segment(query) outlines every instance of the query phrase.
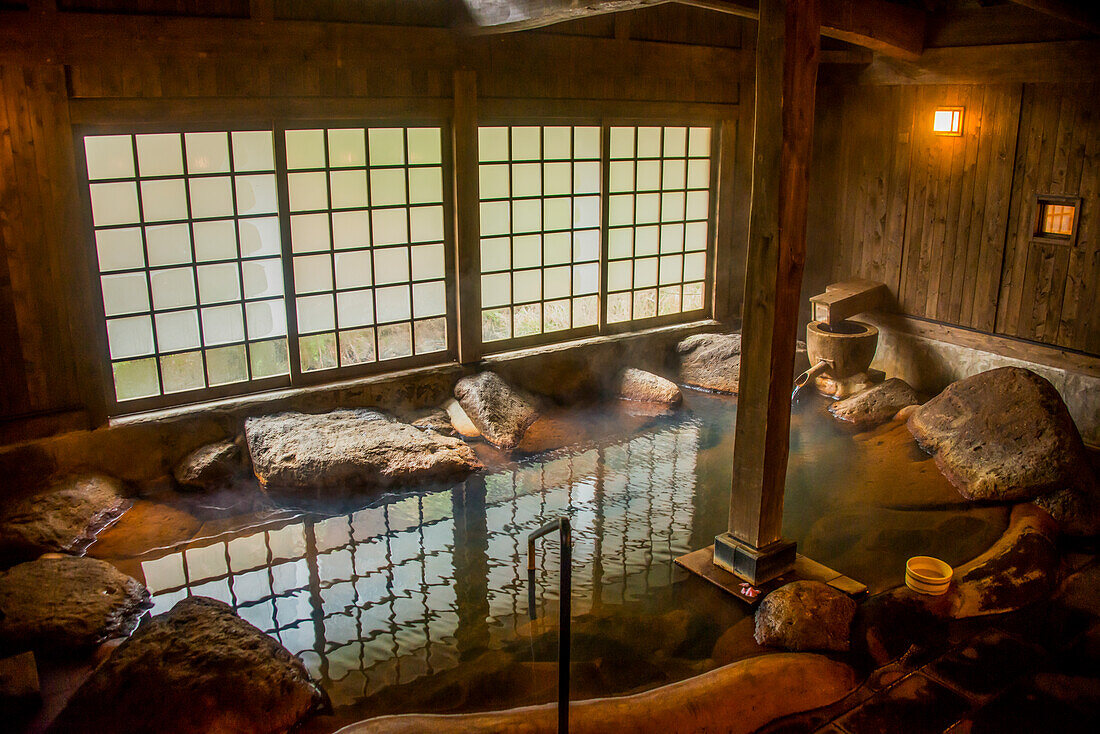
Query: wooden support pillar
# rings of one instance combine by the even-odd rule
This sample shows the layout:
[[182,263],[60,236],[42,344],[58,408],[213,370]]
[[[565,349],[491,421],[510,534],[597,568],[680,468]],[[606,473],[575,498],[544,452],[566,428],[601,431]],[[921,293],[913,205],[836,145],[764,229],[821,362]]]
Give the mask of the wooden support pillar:
[[469,69],[460,69],[454,72],[454,115],[452,123],[452,139],[455,161],[453,188],[454,193],[455,249],[454,262],[458,262],[457,303],[458,361],[464,364],[477,362],[481,356],[480,273],[478,179],[478,102],[476,72]]
[[820,0],[761,0],[756,51],[756,88],[752,191],[742,324],[742,348],[734,458],[734,470],[728,532],[715,539],[714,562],[757,586],[790,570],[795,562],[795,544],[781,538],[784,488],[789,446],[790,410],[800,294],[804,262],[808,191],[816,80],[820,42]]

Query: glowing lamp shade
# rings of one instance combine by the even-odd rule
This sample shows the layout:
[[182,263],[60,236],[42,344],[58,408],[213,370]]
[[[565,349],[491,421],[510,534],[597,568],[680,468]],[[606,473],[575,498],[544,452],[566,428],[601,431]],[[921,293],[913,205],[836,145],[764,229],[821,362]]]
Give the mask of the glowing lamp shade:
[[951,136],[962,136],[962,131],[961,122],[964,108],[960,107],[945,107],[935,109],[933,120],[933,132],[938,135]]

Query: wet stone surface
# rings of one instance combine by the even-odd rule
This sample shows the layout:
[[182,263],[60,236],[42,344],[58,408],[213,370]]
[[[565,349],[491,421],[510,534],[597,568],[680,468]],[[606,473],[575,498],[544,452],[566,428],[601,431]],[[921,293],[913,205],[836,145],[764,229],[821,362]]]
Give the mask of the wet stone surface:
[[879,734],[898,731],[902,721],[906,734],[939,734],[968,711],[970,705],[963,697],[940,684],[919,673],[913,673],[901,682],[870,698],[861,706],[839,719],[836,723],[850,734]]

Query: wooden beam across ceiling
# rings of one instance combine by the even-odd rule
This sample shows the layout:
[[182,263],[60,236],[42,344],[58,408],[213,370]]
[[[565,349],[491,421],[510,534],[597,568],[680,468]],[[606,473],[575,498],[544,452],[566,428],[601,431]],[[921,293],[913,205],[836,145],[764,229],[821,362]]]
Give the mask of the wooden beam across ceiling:
[[[912,61],[918,60],[923,50],[926,17],[923,11],[881,0],[821,0],[821,35],[841,40],[896,58]],[[593,0],[578,2],[574,0],[464,0],[476,24],[486,33],[501,33],[538,27],[589,16],[671,2],[756,20],[759,15],[759,0]]]
[[1095,0],[1079,0],[1075,2],[1071,0],[1008,0],[1013,3],[1059,19],[1073,23],[1095,34],[1100,34],[1100,7]]

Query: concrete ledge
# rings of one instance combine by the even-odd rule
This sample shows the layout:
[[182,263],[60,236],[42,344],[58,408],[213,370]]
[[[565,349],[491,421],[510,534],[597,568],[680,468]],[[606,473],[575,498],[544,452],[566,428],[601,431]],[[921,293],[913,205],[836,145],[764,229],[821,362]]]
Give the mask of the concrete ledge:
[[1076,352],[894,314],[866,313],[859,316],[881,330],[878,350],[872,366],[885,371],[888,377],[900,377],[922,393],[934,395],[954,381],[998,367],[1013,366],[1028,368],[1048,379],[1060,393],[1087,444],[1100,447],[1100,358]]

